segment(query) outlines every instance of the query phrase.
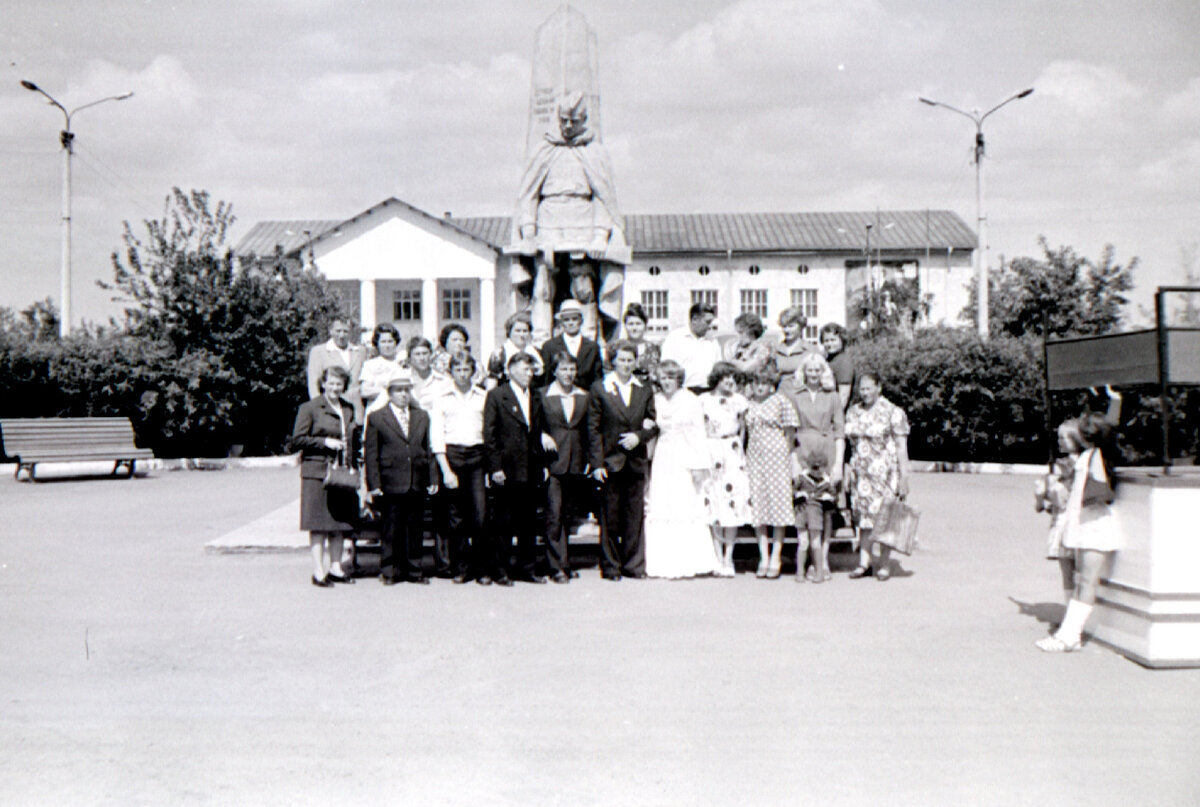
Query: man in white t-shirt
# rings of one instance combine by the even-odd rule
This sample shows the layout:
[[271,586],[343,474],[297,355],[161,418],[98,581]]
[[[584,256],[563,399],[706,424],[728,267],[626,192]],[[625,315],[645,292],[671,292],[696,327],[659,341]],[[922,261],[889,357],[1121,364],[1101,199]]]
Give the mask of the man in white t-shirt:
[[713,324],[716,317],[714,307],[707,303],[696,303],[689,308],[689,326],[673,330],[662,343],[661,360],[672,360],[683,366],[685,373],[684,386],[697,394],[708,390],[708,378],[714,364],[721,360],[720,343],[715,339]]

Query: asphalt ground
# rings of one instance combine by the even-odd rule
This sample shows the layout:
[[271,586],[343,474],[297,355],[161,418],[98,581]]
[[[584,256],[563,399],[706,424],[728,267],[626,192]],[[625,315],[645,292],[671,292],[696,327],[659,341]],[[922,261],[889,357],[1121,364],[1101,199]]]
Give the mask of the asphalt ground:
[[204,544],[291,501],[299,489],[296,469],[157,472],[148,478],[0,484],[0,805],[352,804],[525,805],[1194,805],[1200,803],[1200,670],[1147,670],[1094,643],[1077,654],[1049,657],[1032,646],[1060,613],[1058,569],[1043,558],[1045,518],[1033,513],[1030,477],[929,474],[915,478],[913,499],[923,510],[920,550],[891,581],[836,579],[822,585],[756,579],[605,582],[592,567],[568,586],[381,586],[373,579],[326,591],[310,586],[307,554],[220,555],[203,552]]

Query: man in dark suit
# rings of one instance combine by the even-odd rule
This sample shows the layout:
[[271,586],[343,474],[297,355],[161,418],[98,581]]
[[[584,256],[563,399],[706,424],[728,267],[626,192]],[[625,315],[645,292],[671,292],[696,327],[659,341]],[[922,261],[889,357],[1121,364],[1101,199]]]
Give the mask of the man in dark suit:
[[600,349],[597,343],[581,334],[581,329],[584,322],[584,309],[581,303],[573,299],[568,299],[562,303],[555,317],[561,328],[561,333],[545,341],[540,349],[547,375],[545,379],[547,384],[553,380],[549,375],[555,355],[565,352],[574,358],[577,364],[576,383],[586,392],[599,377],[602,371],[602,363]]
[[588,420],[589,461],[594,479],[602,483],[603,501],[601,524],[602,576],[606,579],[618,581],[623,577],[645,578],[645,559],[642,539],[645,487],[649,464],[646,443],[658,434],[652,390],[632,375],[637,358],[636,347],[623,339],[611,346],[613,373],[591,387]]
[[[513,578],[536,583],[546,583],[546,578],[536,573],[537,509],[545,476],[544,452],[554,443],[544,431],[541,397],[529,387],[534,371],[534,358],[523,352],[512,355],[507,364],[508,380],[488,392],[484,407],[484,444],[485,462],[495,505],[488,508],[492,523],[490,538],[495,541],[494,581],[501,585],[510,585]],[[517,539],[517,557],[513,563],[511,548],[514,535]]]
[[[428,583],[421,566],[423,550],[423,517],[426,506],[426,497],[437,490],[431,472],[432,456],[428,415],[412,402],[413,381],[409,370],[403,369],[387,383],[388,404],[368,416],[364,448],[368,489],[375,501],[382,501],[381,580],[386,586],[401,581],[424,584]],[[396,556],[398,550],[404,554],[398,563]]]
[[546,556],[552,579],[555,583],[567,583],[573,575],[568,560],[568,535],[571,526],[566,518],[568,506],[572,505],[585,512],[593,508],[592,481],[584,474],[588,463],[587,438],[588,392],[575,385],[576,360],[570,353],[562,352],[555,355],[550,366],[552,382],[542,391],[543,403],[542,409],[546,427],[556,447],[548,466],[546,521]]

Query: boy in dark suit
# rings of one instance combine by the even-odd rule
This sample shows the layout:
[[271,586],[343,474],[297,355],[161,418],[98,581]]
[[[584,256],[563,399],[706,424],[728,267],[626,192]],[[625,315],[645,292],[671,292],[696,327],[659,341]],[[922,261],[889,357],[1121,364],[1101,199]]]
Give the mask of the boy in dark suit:
[[568,299],[561,304],[556,319],[562,331],[542,344],[540,351],[547,373],[546,384],[554,380],[549,375],[551,371],[551,363],[555,355],[565,352],[571,355],[577,363],[576,384],[586,392],[599,377],[602,370],[600,349],[597,343],[581,334],[581,329],[584,322],[584,309],[581,303],[573,299]]
[[574,384],[577,366],[575,357],[564,351],[550,357],[548,366],[551,370],[553,382],[543,390],[543,414],[547,431],[557,447],[549,461],[547,487],[546,531],[546,558],[554,583],[567,583],[573,575],[569,566],[567,537],[570,530],[565,505],[574,505],[585,512],[591,508],[592,484],[585,474],[588,461],[587,448],[587,422],[589,393]]
[[658,431],[652,390],[632,375],[637,358],[636,347],[623,339],[611,346],[613,372],[591,387],[588,420],[589,460],[593,477],[602,484],[603,509],[601,525],[602,575],[605,579],[619,581],[623,576],[645,578],[645,560],[642,539],[645,487],[649,464],[646,443],[656,436]]
[[[536,574],[537,505],[541,500],[541,486],[545,478],[544,451],[553,446],[553,441],[544,433],[541,397],[529,387],[534,371],[534,359],[526,353],[516,353],[509,360],[507,366],[508,380],[488,392],[484,406],[484,442],[485,464],[492,489],[495,505],[489,508],[491,539],[495,541],[494,581],[501,585],[510,585],[513,578],[536,583],[546,583],[546,578]],[[517,539],[517,557],[514,564],[511,559],[511,542],[514,535]]]
[[[428,415],[411,401],[413,382],[410,370],[404,369],[389,381],[387,388],[389,403],[368,416],[364,448],[368,490],[376,501],[382,500],[381,579],[385,586],[401,581],[428,584],[420,565],[423,548],[423,519],[427,496],[435,492],[437,487],[431,473],[432,457]],[[397,563],[397,550],[403,551],[403,558]]]

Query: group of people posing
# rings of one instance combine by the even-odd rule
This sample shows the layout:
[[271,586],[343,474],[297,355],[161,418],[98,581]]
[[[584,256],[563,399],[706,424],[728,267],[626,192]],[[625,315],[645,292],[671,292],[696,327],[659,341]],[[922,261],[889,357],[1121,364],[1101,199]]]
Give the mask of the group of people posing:
[[[374,329],[374,359],[349,341],[349,324],[335,321],[329,342],[313,348],[309,361],[310,400],[299,409],[291,445],[302,453],[302,528],[311,533],[314,586],[354,582],[342,565],[343,546],[365,506],[379,513],[382,583],[428,583],[423,560],[426,523],[433,525],[437,573],[462,583],[511,585],[515,581],[567,583],[574,576],[566,537],[585,515],[596,514],[599,528],[603,578],[734,576],[733,547],[739,529],[752,526],[759,543],[758,577],[779,578],[785,529],[797,529],[796,581],[820,583],[830,579],[829,541],[840,502],[846,497],[860,538],[860,564],[849,576],[890,576],[888,549],[870,536],[884,503],[908,494],[907,418],[882,396],[879,376],[856,370],[840,325],[825,325],[817,346],[802,339],[806,318],[798,307],[780,314],[781,340],[770,340],[758,315],[737,317],[738,338],[723,349],[713,333],[714,309],[703,303],[691,306],[688,326],[668,334],[661,346],[646,339],[647,316],[635,303],[624,312],[622,338],[602,347],[581,333],[585,312],[569,299],[555,315],[557,334],[535,348],[529,317],[521,312],[506,321],[506,340],[482,368],[472,355],[466,331],[454,323],[442,330],[437,349],[423,338],[412,338],[401,361],[399,333],[389,324]],[[322,485],[330,461],[362,466],[364,483],[358,495]]]

